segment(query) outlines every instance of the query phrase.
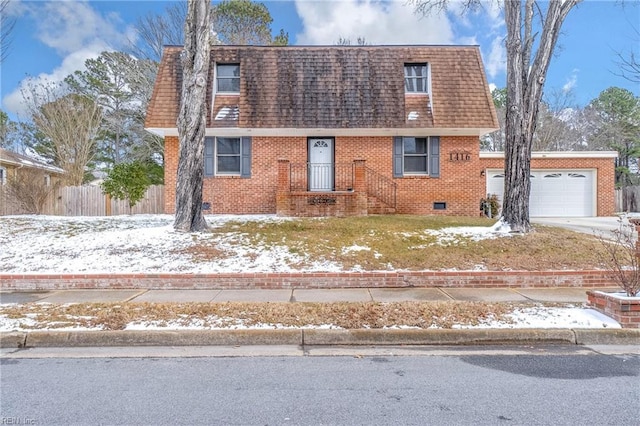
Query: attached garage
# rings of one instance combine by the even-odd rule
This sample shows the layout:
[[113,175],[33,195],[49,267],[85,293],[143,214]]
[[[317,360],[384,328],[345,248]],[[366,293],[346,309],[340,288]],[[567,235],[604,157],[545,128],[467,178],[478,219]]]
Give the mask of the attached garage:
[[[596,210],[594,193],[596,189],[594,185],[596,181],[596,170],[556,169],[550,170],[531,170],[530,217],[589,217],[595,215]],[[504,188],[504,170],[489,169],[486,174],[487,178],[487,193],[496,194],[501,202]]]
[[[614,214],[614,160],[617,156],[617,152],[533,152],[531,163],[531,172],[530,217],[576,217],[609,216]],[[486,167],[483,171],[486,181],[486,194],[497,194],[501,204],[504,188],[504,154],[496,152],[480,152],[480,161]]]

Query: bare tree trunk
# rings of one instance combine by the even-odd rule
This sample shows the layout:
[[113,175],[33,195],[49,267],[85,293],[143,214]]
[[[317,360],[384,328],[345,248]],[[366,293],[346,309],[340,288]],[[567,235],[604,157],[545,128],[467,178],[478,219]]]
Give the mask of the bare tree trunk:
[[180,111],[177,122],[180,146],[176,190],[176,208],[174,229],[186,232],[202,231],[208,228],[202,212],[202,200],[204,157],[204,142],[206,123],[206,93],[210,53],[210,30],[209,26],[210,2],[201,0],[188,0],[188,8],[185,26],[185,42],[182,56],[183,78]]
[[531,230],[529,214],[530,178],[530,165],[532,145],[544,83],[553,51],[560,33],[561,26],[568,13],[580,0],[551,0],[548,4],[538,48],[531,63],[533,41],[536,35],[532,34],[535,0],[525,0],[524,8],[520,0],[511,0],[504,3],[505,17],[507,32],[507,101],[505,139],[505,185],[503,205],[503,220],[516,232],[527,232]]
[[505,139],[505,187],[503,199],[503,220],[509,224],[514,231],[528,232],[530,230],[529,213],[531,137],[527,138],[525,120],[526,111],[523,111],[523,99],[526,81],[526,72],[524,68],[523,43],[521,36],[521,30],[522,12],[520,2],[508,0],[505,4],[505,18],[507,30],[507,97]]

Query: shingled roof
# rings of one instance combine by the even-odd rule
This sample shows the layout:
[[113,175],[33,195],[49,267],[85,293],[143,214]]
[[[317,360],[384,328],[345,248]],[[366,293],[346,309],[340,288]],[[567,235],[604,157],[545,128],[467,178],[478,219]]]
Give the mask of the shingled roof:
[[56,166],[48,164],[42,160],[34,158],[30,156],[19,154],[15,152],[0,148],[0,165],[9,165],[20,168],[23,167],[34,168],[44,170],[52,173],[59,174],[64,173],[64,170]]
[[[208,98],[209,115],[207,127],[232,127],[258,129],[313,128],[336,129],[392,129],[415,128],[454,129],[494,129],[498,127],[495,111],[484,72],[478,46],[217,46],[211,52]],[[175,129],[178,110],[182,75],[180,57],[182,47],[172,46],[165,48],[147,115],[146,127],[150,129]],[[216,63],[240,63],[240,96],[213,96],[213,77]],[[404,63],[428,63],[431,71],[431,91],[428,96],[405,95],[404,82]]]

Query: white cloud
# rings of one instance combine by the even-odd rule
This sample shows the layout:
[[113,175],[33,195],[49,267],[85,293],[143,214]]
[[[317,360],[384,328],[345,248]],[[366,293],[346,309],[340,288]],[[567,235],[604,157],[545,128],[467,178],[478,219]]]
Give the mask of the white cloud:
[[504,45],[504,36],[496,36],[491,43],[490,52],[484,59],[485,64],[485,68],[489,77],[494,78],[500,73],[505,72],[506,68],[506,49]]
[[118,16],[113,14],[102,16],[85,1],[52,1],[44,3],[38,3],[31,7],[31,16],[38,21],[36,37],[46,45],[55,49],[59,54],[64,55],[80,50],[86,46],[100,41],[108,45],[119,46],[126,42],[126,35],[117,27],[122,24]]
[[33,83],[37,85],[42,84],[53,84],[61,82],[70,74],[78,70],[83,70],[85,61],[89,59],[98,57],[100,53],[107,49],[107,45],[96,43],[76,51],[70,54],[64,58],[61,64],[50,73],[42,73],[37,76],[22,80],[17,88],[11,93],[4,97],[3,102],[4,108],[8,111],[21,117],[22,119],[27,118],[27,109],[23,100],[22,91],[26,89],[28,84]]
[[570,92],[576,87],[578,78],[578,74],[579,70],[577,69],[573,69],[571,74],[567,79],[566,83],[564,84],[562,88],[562,92],[566,94],[566,93]]
[[[57,1],[20,3],[21,19],[31,19],[35,24],[35,29],[34,37],[50,48],[54,49],[61,59],[61,63],[50,72],[43,73],[29,79],[37,83],[57,83],[63,81],[65,77],[77,70],[84,70],[84,62],[88,59],[97,57],[102,51],[118,49],[126,44],[133,31],[130,26],[123,29],[123,23],[117,14],[110,13],[106,16],[100,15],[88,2],[84,1]],[[26,109],[23,103],[21,91],[28,82],[25,78],[16,89],[3,98],[3,108],[9,112],[25,117]]]
[[303,30],[296,38],[298,44],[318,45],[317,44],[331,45],[336,44],[340,37],[350,39],[354,44],[358,37],[364,37],[367,43],[374,44],[452,44],[454,40],[452,28],[446,15],[429,16],[422,18],[413,13],[413,8],[403,1],[383,2],[376,0],[307,1],[303,0],[296,0],[296,10],[302,22]]

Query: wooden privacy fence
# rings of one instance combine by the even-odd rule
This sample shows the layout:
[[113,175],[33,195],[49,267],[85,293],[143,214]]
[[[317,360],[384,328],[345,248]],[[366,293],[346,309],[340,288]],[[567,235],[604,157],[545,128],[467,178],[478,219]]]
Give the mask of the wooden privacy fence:
[[615,212],[640,212],[640,186],[629,186],[622,188],[615,190]]
[[[46,215],[71,216],[99,216],[141,214],[160,214],[164,212],[164,185],[155,185],[148,188],[143,198],[131,209],[126,200],[116,200],[103,193],[99,186],[59,187],[52,191],[47,198],[40,213]],[[7,189],[0,185],[0,215],[9,215],[33,213],[20,208],[19,204],[13,200]]]

